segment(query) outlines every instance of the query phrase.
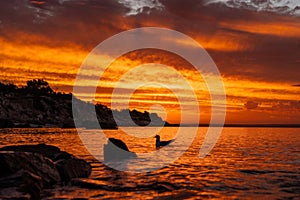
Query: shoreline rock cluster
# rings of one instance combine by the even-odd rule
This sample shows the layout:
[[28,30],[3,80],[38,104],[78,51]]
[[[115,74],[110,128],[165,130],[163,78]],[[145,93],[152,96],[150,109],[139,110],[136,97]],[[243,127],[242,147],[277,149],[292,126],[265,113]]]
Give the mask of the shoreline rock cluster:
[[85,161],[74,156],[64,151],[62,151],[57,147],[44,144],[39,144],[36,145],[7,146],[0,148],[0,199],[40,199],[40,194],[44,188],[51,188],[57,185],[62,185],[70,183],[73,179],[80,178],[86,178],[90,176],[91,172],[91,165]]

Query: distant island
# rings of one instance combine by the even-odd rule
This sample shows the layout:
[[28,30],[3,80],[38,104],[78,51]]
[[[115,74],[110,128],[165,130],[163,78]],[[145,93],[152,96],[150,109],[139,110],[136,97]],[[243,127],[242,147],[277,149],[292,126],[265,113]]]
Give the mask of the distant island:
[[[52,127],[67,128],[75,128],[72,110],[72,100],[73,96],[71,93],[67,94],[59,92],[55,92],[49,85],[48,82],[41,79],[28,80],[26,86],[18,87],[14,84],[10,83],[11,84],[0,83],[0,128],[33,128],[44,127],[48,128]],[[151,125],[156,126],[174,126],[164,121],[155,113],[150,113],[146,111],[142,112],[135,110],[112,110],[106,106],[101,104],[92,104],[81,100],[77,98],[77,102],[89,108],[95,108],[98,121],[96,125],[100,124],[101,128],[106,129],[116,129],[117,125],[112,114],[114,111],[114,116],[118,116],[119,125],[124,126],[132,125],[123,117],[125,112],[129,112],[132,119],[136,125],[143,126],[149,125],[152,119]],[[88,128],[96,128],[94,121],[90,121],[89,118],[85,119],[81,119],[82,123],[78,126]]]

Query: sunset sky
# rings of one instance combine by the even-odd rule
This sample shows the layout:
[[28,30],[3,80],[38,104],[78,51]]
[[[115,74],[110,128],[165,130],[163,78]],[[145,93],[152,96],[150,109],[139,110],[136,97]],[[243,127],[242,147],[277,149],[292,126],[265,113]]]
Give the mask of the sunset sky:
[[[284,0],[274,3],[264,3],[258,4],[253,1],[244,4],[239,1],[223,0],[104,0],[38,0],[34,1],[20,0],[0,1],[0,82],[12,82],[18,85],[25,85],[27,80],[41,78],[49,82],[56,91],[71,92],[80,66],[91,50],[104,40],[123,31],[141,27],[160,27],[172,29],[183,33],[194,39],[205,48],[216,64],[222,77],[226,91],[227,103],[226,123],[267,123],[300,124],[300,14],[299,10],[300,2],[296,0],[286,4]],[[151,63],[164,64],[176,70],[186,78],[196,93],[200,107],[201,117],[201,123],[208,123],[210,119],[210,102],[209,93],[205,84],[201,77],[186,60],[166,51],[151,49],[129,52],[117,59],[102,76],[95,101],[110,106],[112,90],[116,87],[121,87],[125,90],[133,88],[134,82],[141,79],[146,82],[151,82],[153,78],[168,82],[172,90],[166,88],[152,87],[139,87],[130,100],[130,109],[147,110],[154,104],[160,104],[165,107],[167,114],[167,120],[172,123],[178,123],[180,116],[180,108],[174,91],[186,99],[185,104],[189,104],[189,97],[182,85],[179,78],[158,67],[143,71],[143,76],[130,74],[121,84],[117,84],[123,75],[131,69],[142,64]],[[99,77],[96,69],[86,76],[86,80]],[[198,123],[193,120],[193,111],[191,106],[189,123]],[[84,91],[78,96],[84,100],[88,95]],[[117,97],[121,104],[126,94]],[[188,48],[193,48],[193,45],[182,43]],[[97,60],[106,59],[105,56],[100,56]]]

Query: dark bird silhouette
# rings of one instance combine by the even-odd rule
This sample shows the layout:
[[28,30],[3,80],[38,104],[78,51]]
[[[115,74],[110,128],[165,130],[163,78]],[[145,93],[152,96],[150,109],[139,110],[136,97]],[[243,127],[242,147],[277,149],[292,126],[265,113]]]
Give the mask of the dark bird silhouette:
[[175,140],[161,141],[160,140],[160,136],[158,135],[155,136],[156,140],[156,148],[158,148],[162,146],[166,146]]

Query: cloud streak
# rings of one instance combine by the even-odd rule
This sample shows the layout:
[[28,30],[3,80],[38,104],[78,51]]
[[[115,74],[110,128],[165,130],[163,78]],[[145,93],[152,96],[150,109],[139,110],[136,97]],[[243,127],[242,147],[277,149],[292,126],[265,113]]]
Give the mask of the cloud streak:
[[137,15],[141,13],[145,12],[149,14],[151,10],[155,9],[160,11],[164,9],[164,5],[158,0],[118,0],[118,2],[130,10],[124,15],[126,16]]
[[252,10],[260,12],[267,11],[267,12],[271,12],[279,14],[286,14],[295,16],[299,17],[300,15],[300,4],[299,0],[262,0],[260,1],[254,0],[206,0],[206,5],[214,4],[219,3],[223,4],[228,7],[233,8],[243,9]]
[[259,103],[252,101],[246,101],[248,102],[244,104],[245,108],[248,110],[254,109],[258,108]]

